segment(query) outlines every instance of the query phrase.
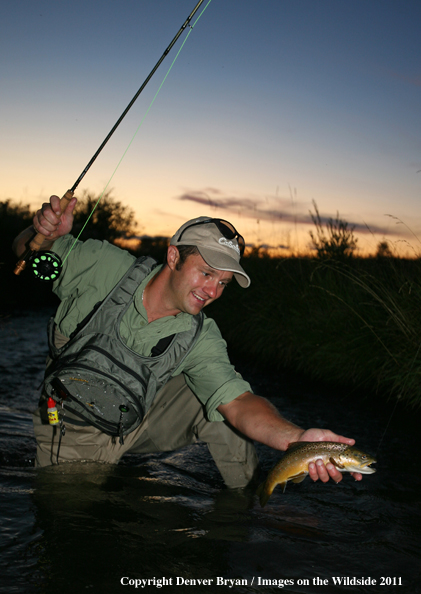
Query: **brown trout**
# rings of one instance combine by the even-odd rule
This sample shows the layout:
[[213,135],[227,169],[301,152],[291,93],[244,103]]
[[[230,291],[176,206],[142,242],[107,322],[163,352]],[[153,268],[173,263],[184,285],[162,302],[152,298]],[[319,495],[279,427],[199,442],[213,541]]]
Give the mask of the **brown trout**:
[[280,484],[285,492],[287,481],[298,483],[304,480],[308,473],[308,464],[321,458],[326,465],[329,461],[341,472],[358,472],[362,474],[370,474],[376,472],[369,465],[377,462],[374,458],[355,448],[346,444],[335,442],[320,441],[322,442],[294,442],[290,444],[285,454],[270,472],[265,482],[258,487],[257,493],[260,499],[261,507],[265,506],[275,487]]

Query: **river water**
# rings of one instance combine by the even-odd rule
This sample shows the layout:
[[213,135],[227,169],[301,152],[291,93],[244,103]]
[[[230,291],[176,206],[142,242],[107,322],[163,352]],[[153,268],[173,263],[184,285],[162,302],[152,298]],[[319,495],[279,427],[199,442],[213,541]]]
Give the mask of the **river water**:
[[[226,490],[205,446],[198,444],[173,453],[127,456],[116,467],[91,464],[60,466],[36,471],[33,467],[35,448],[31,420],[46,354],[45,324],[52,311],[48,310],[22,311],[0,315],[1,359],[0,394],[0,548],[1,552],[0,587],[2,592],[72,594],[76,592],[122,593],[142,590],[147,592],[266,593],[283,591],[296,593],[365,592],[421,593],[421,528],[419,454],[419,414],[389,403],[374,402],[364,394],[345,389],[333,391],[288,374],[251,374],[237,365],[257,393],[270,398],[286,417],[302,425],[327,427],[356,439],[359,446],[377,457],[377,472],[356,483],[348,473],[339,485],[314,483],[308,478],[300,484],[289,484],[285,494],[277,489],[263,510],[252,492]],[[280,456],[265,446],[257,446],[263,470],[268,471]]]

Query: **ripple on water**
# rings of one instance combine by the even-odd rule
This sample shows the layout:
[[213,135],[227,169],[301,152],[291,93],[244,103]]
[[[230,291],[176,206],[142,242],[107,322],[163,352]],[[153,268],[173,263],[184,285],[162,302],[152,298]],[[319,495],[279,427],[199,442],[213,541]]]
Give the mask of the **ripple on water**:
[[[418,448],[417,433],[408,430],[407,418],[398,410],[378,453],[377,473],[357,483],[347,474],[339,485],[313,484],[309,478],[297,485],[289,484],[285,494],[277,488],[263,510],[254,495],[246,490],[231,491],[224,489],[221,478],[203,443],[176,452],[126,456],[118,466],[91,464],[59,467],[37,471],[32,468],[35,451],[30,412],[37,402],[36,386],[40,382],[46,351],[45,326],[51,311],[36,312],[23,312],[0,325],[0,360],[3,367],[0,388],[0,464],[1,554],[0,569],[3,584],[10,585],[9,592],[73,593],[87,588],[107,594],[119,590],[121,576],[214,578],[218,575],[235,578],[261,577],[266,579],[347,576],[402,576],[407,592],[419,593],[419,564],[421,524],[419,505],[420,479],[415,455]],[[256,391],[270,397],[286,416],[307,427],[314,421],[355,438],[367,452],[375,453],[390,416],[387,407],[373,410],[361,399],[330,396],[319,386],[304,385],[301,379],[268,375],[252,377]],[[269,471],[281,455],[261,445],[258,450],[264,472]],[[313,592],[310,588],[247,587],[236,592]],[[346,588],[346,592],[374,592],[373,587]],[[222,589],[209,587],[205,592],[221,594]],[[316,592],[335,592],[333,585],[327,590],[320,587]]]

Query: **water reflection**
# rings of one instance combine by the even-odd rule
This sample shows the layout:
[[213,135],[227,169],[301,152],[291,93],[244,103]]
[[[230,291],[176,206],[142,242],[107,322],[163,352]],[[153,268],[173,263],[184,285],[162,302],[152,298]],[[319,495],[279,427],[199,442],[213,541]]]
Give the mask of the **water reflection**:
[[[135,579],[172,578],[174,584],[159,589],[172,592],[177,578],[213,581],[211,586],[178,585],[176,591],[219,593],[229,591],[253,593],[290,592],[298,593],[393,592],[393,587],[379,589],[369,585],[334,587],[332,576],[402,577],[403,587],[395,591],[421,593],[419,562],[421,539],[420,478],[417,454],[419,414],[397,409],[380,450],[376,451],[393,408],[345,390],[328,392],[323,388],[286,374],[247,374],[256,392],[269,397],[288,418],[304,426],[321,425],[356,438],[359,446],[378,457],[377,472],[357,483],[347,474],[339,485],[313,484],[309,478],[299,485],[288,485],[285,495],[277,488],[263,510],[249,490],[227,491],[205,446],[199,444],[175,453],[128,456],[117,466],[74,464],[36,470],[32,468],[35,449],[29,412],[34,407],[45,352],[39,347],[49,312],[40,316],[30,313],[13,318],[4,326],[0,348],[3,381],[0,385],[0,542],[2,587],[8,592],[47,594],[93,591],[103,594],[125,591],[119,580],[124,576]],[[270,470],[280,455],[261,445],[257,448],[264,471]],[[233,588],[217,586],[216,578],[245,580],[247,584]],[[314,577],[329,581],[329,586],[313,586]],[[280,580],[294,580],[294,586],[278,587]],[[151,585],[143,591],[155,591],[157,586]],[[259,577],[272,583],[258,584]],[[15,365],[21,372],[11,373]]]
[[[151,476],[146,467],[111,466],[90,463],[64,465],[40,470],[37,474],[34,496],[37,524],[43,536],[37,545],[41,552],[38,565],[44,569],[47,585],[46,592],[73,592],[77,589],[94,586],[103,592],[114,591],[122,577],[152,578],[160,576],[194,578],[214,578],[216,568],[224,575],[228,570],[226,558],[227,548],[224,542],[246,540],[248,531],[247,511],[252,505],[253,497],[245,492],[213,491],[200,485],[179,486]],[[209,546],[209,539],[218,541],[218,547]]]

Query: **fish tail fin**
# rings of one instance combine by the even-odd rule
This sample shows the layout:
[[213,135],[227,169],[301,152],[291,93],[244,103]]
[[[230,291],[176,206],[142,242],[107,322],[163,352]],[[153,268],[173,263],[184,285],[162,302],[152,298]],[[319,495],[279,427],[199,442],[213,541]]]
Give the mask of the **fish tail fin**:
[[[256,493],[259,498],[260,504],[262,508],[266,505],[274,489],[274,488],[270,489],[266,482],[262,482],[259,486],[256,491]],[[286,480],[285,482],[279,484],[281,485],[284,494],[286,488],[287,482]]]
[[260,504],[262,508],[266,505],[268,500],[269,500],[271,493],[266,489],[262,488],[259,494],[259,496]]
[[266,482],[262,482],[259,486],[256,491],[256,494],[259,498],[260,504],[262,508],[265,506],[271,494],[266,487]]

